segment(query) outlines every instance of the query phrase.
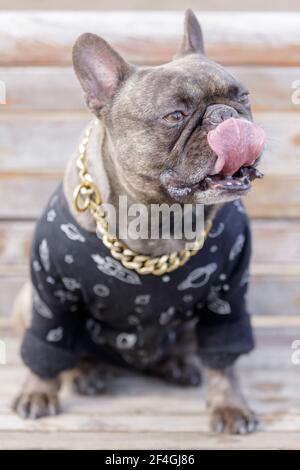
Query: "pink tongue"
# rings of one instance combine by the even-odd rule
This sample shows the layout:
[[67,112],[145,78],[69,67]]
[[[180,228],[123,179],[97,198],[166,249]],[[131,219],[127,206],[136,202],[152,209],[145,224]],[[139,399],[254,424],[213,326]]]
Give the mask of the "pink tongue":
[[263,150],[265,142],[265,132],[255,124],[246,120],[241,119],[229,118],[221,123],[213,130],[209,131],[207,137],[209,145],[216,154],[218,158],[214,170],[214,174],[220,174],[226,176],[232,175],[243,166],[252,165],[261,154]]

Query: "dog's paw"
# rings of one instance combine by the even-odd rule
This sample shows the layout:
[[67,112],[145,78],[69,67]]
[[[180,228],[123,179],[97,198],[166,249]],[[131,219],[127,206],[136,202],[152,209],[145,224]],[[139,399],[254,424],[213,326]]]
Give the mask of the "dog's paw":
[[36,419],[44,417],[53,416],[57,415],[60,411],[60,407],[58,398],[56,394],[50,394],[34,392],[32,393],[23,393],[17,397],[13,405],[13,410],[21,417],[25,419]]
[[80,395],[91,396],[95,396],[103,393],[106,387],[103,373],[97,368],[93,368],[86,370],[80,370],[79,374],[74,378],[73,383],[73,388],[74,392]]
[[238,434],[242,435],[251,433],[257,430],[260,424],[259,420],[255,414],[255,413],[250,410],[251,409],[234,407],[224,406],[220,406],[212,411],[211,426],[212,431],[220,433],[234,434]]
[[172,383],[179,385],[186,386],[199,386],[202,382],[202,377],[200,368],[200,364],[184,359],[186,358],[171,358],[163,363],[157,370],[159,376],[160,376],[165,380]]

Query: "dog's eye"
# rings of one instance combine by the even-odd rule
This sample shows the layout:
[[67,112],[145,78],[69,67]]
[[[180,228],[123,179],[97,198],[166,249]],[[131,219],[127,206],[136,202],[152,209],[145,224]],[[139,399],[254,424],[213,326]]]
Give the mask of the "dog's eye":
[[245,105],[249,105],[250,104],[249,101],[249,94],[250,93],[246,92],[244,93],[243,93],[238,96],[238,100],[241,104]]
[[171,113],[166,115],[163,119],[170,123],[177,123],[181,121],[185,118],[186,115],[181,111],[175,111]]

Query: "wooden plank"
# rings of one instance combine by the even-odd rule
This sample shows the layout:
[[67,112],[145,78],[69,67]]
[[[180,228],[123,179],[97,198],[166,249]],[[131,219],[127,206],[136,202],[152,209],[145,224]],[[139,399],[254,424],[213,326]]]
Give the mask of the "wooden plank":
[[[22,420],[17,415],[10,413],[0,415],[0,432],[14,432],[18,431],[35,432],[71,432],[128,433],[146,433],[150,432],[167,434],[206,433],[209,431],[209,418],[208,413],[200,414],[197,409],[197,403],[201,400],[197,399],[194,404],[194,414],[183,415],[176,413],[169,415],[163,414],[163,418],[159,412],[164,402],[158,404],[156,415],[132,414],[108,415],[104,414],[84,416],[86,415],[63,414],[54,418],[46,418],[42,420]],[[291,413],[280,413],[279,416],[267,415],[263,417],[265,425],[268,429],[268,432],[295,432],[300,422],[300,415]]]
[[29,110],[33,109],[38,110],[80,110],[85,109],[85,105],[82,90],[72,68],[70,67],[0,67],[0,79],[6,83],[6,105],[9,110]]
[[[0,115],[0,171],[23,171],[34,172],[49,171],[62,172],[68,159],[76,149],[78,141],[84,127],[91,119],[91,115],[84,110],[75,112],[65,111],[48,112],[45,110],[32,113],[26,112],[15,113],[6,111]],[[260,166],[261,170],[269,174],[275,174],[300,175],[300,121],[295,113],[289,112],[257,112],[254,116],[255,122],[265,129],[267,137],[266,148]],[[263,187],[265,183],[264,179],[259,185]]]
[[[0,9],[7,10],[68,10],[85,10],[155,10],[180,10],[184,11],[186,8],[186,0],[173,0],[171,3],[166,0],[134,0],[106,0],[85,0],[84,5],[81,0],[25,0],[0,0]],[[212,11],[217,10],[232,11],[236,10],[241,11],[264,11],[268,10],[273,11],[299,11],[299,4],[298,0],[265,0],[263,3],[259,0],[246,0],[242,2],[239,0],[211,0],[189,0],[189,8],[196,9],[200,11]]]
[[155,379],[124,371],[120,372],[111,379],[109,392],[100,397],[90,398],[71,395],[69,390],[65,388],[61,397],[64,414],[55,418],[48,418],[36,421],[24,421],[10,411],[12,397],[17,393],[24,378],[25,368],[19,365],[13,365],[17,358],[17,341],[8,335],[7,340],[9,363],[0,369],[0,449],[32,448],[41,449],[93,449],[97,448],[112,449],[144,448],[192,449],[196,448],[211,449],[253,449],[300,449],[298,432],[300,420],[298,393],[299,378],[295,367],[290,360],[292,340],[299,334],[299,329],[278,332],[273,330],[258,332],[258,346],[254,353],[241,359],[239,368],[245,393],[250,398],[251,406],[258,412],[263,423],[263,431],[247,436],[235,436],[217,435],[208,431],[209,418],[205,405],[205,388],[185,388],[172,386]]
[[17,295],[27,278],[25,275],[21,276],[0,276],[0,318],[4,317],[8,318],[11,315],[13,303]]
[[283,265],[290,263],[300,264],[300,225],[299,220],[291,221],[270,220],[266,221],[262,220],[252,220],[253,240],[253,263],[262,265],[271,264],[280,264],[283,269]]
[[[41,65],[71,64],[71,47],[77,37],[82,33],[88,31],[102,35],[108,40],[131,62],[149,64],[167,62],[176,50],[182,35],[183,23],[183,14],[176,12],[71,12],[61,11],[41,12],[37,11],[17,12],[1,12],[0,21],[0,65],[26,65],[30,64]],[[208,55],[219,62],[229,64],[300,65],[300,48],[299,13],[275,12],[203,12],[198,14],[203,26]]]
[[249,213],[252,217],[263,218],[294,218],[299,219],[300,213],[300,181],[297,176],[279,175],[269,175],[265,177],[263,181],[257,181],[252,190],[245,200],[245,204],[249,211]]
[[[85,108],[82,91],[72,68],[68,67],[0,67],[0,79],[6,83],[7,89],[7,109],[12,110],[73,110],[81,110]],[[228,71],[238,78],[250,90],[253,111],[299,111],[299,106],[293,104],[291,99],[292,83],[299,79],[300,73],[300,67],[281,68],[277,67],[264,67],[248,66],[244,67],[233,66],[227,67]]]
[[[7,106],[9,110],[73,110],[80,110],[85,109],[82,91],[71,67],[0,67],[0,78],[7,84]],[[299,79],[300,73],[300,67],[283,68],[279,67],[244,67],[233,66],[227,67],[228,71],[238,78],[250,90],[253,111],[296,111],[300,108],[291,102],[292,87],[292,83]]]
[[[264,315],[268,316],[285,315],[290,316],[295,315],[299,315],[300,311],[300,275],[296,276],[287,276],[278,274],[276,275],[253,275],[251,279],[248,300],[249,298],[249,311],[255,315]],[[9,316],[11,312],[13,302],[20,289],[26,280],[28,276],[20,274],[0,275],[0,317]]]
[[92,432],[86,433],[82,432],[74,433],[67,432],[58,434],[49,432],[0,432],[0,448],[7,450],[15,450],[19,449],[26,450],[46,450],[116,450],[126,450],[130,449],[135,450],[155,449],[182,450],[194,449],[213,450],[221,449],[228,450],[299,450],[299,435],[298,431],[288,433],[286,432],[275,432],[254,434],[247,436],[221,436],[212,434],[208,432],[202,433],[175,433],[170,434],[161,432],[131,433]]
[[[267,274],[300,275],[300,221],[262,220],[252,220],[253,246],[253,252],[252,261],[255,266],[254,270],[256,274]],[[27,265],[32,234],[34,229],[35,222],[23,221],[0,221],[0,274],[8,271],[15,272],[23,272],[25,263]],[[299,266],[298,272],[293,271],[293,266]],[[270,266],[275,267],[272,271]]]
[[44,207],[50,196],[54,191],[62,178],[62,175],[60,176],[49,174],[48,175],[35,173],[34,175],[23,176],[1,175],[0,178],[0,200],[6,202],[1,204],[0,211],[0,218],[16,219],[20,218],[22,219],[35,218],[40,215],[43,207]]
[[252,316],[252,323],[255,328],[276,328],[281,329],[289,326],[295,328],[300,326],[300,315],[295,316],[282,314],[284,315],[272,316],[265,316],[267,315],[259,316]]
[[[61,177],[62,169],[75,148],[82,129],[88,120],[87,113],[65,113],[26,115],[26,119],[21,115],[17,116],[6,113],[0,117],[0,147],[1,157],[0,168],[2,172],[0,176],[2,182],[0,190],[1,197],[7,202],[0,210],[0,217],[20,217],[24,218],[35,217],[39,214],[47,199]],[[267,148],[262,161],[261,168],[268,174],[264,180],[255,182],[253,190],[247,198],[246,203],[252,216],[257,217],[282,217],[299,218],[300,212],[300,194],[299,185],[300,165],[299,124],[293,113],[257,113],[255,117],[257,122],[265,128],[268,136]],[[21,204],[15,194],[23,194]],[[21,174],[25,170],[33,174]],[[14,171],[21,172],[18,176]]]
[[242,82],[249,89],[253,112],[264,111],[290,111],[299,112],[299,104],[293,104],[291,97],[295,90],[291,85],[299,79],[299,67],[293,67],[286,68],[280,67],[234,66],[232,66],[227,69]]
[[[49,198],[61,180],[63,175],[39,173],[30,174],[6,173],[0,173],[0,200],[5,201],[0,207],[0,218],[16,220],[17,219],[35,219],[40,215]],[[252,217],[265,218],[294,218],[299,219],[300,209],[300,176],[280,175],[267,175],[264,180],[255,182],[252,191],[245,199],[245,203]]]
[[249,309],[253,314],[268,315],[299,315],[300,311],[300,276],[283,276],[279,275],[271,276],[261,275],[263,276],[252,276],[248,297],[249,301]]
[[[274,325],[271,324],[272,317],[253,317],[252,321],[255,328],[256,346],[254,350],[251,354],[242,356],[239,361],[240,367],[240,372],[247,382],[259,381],[263,381],[265,378],[260,376],[264,371],[268,371],[270,381],[274,382],[278,381],[278,370],[280,369],[283,375],[287,374],[289,382],[298,381],[298,375],[294,375],[295,369],[295,365],[291,362],[292,344],[294,340],[299,338],[300,333],[299,322],[299,317],[283,316],[273,317],[274,321]],[[140,375],[127,371],[121,374],[119,370],[112,378],[113,381],[111,390],[114,396],[145,396],[145,389],[150,396],[157,395],[171,396],[169,385],[158,379],[143,377],[143,381],[140,380]],[[21,384],[24,376],[19,350],[21,338],[15,336],[7,322],[6,317],[6,327],[2,320],[1,340],[4,340],[7,346],[7,363],[5,368],[0,368],[0,373],[3,378],[1,390],[1,394],[3,394],[5,383],[9,384],[5,389],[12,395],[12,386],[16,379],[16,384]],[[66,378],[66,387],[64,390],[64,396],[69,394],[70,390],[70,375],[68,374]],[[254,370],[260,369],[259,378],[242,371],[246,370]],[[190,389],[190,396],[199,396],[197,389]],[[177,387],[175,392],[185,394],[185,390]],[[286,325],[283,324],[284,317],[288,320]],[[250,384],[249,387],[254,390],[255,387]],[[283,378],[282,383],[287,383]],[[264,326],[260,325],[264,321]],[[269,318],[269,324],[266,323]],[[109,398],[105,394],[104,397]],[[129,373],[130,381],[128,378]]]
[[0,120],[0,153],[1,157],[0,170],[35,171],[57,172],[62,173],[68,160],[75,150],[85,125],[92,119],[86,112],[68,113],[63,112],[54,114],[45,112],[36,114],[21,114],[16,115],[6,113],[1,115]]
[[28,263],[31,240],[34,227],[34,222],[21,222],[23,223],[15,222],[0,222],[0,266],[3,267],[3,272],[8,269],[23,270],[24,265]]

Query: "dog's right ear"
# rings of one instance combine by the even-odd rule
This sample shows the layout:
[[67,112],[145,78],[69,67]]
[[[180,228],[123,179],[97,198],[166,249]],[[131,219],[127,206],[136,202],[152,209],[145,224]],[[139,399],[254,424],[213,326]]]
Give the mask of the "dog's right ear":
[[78,38],[73,48],[73,64],[77,76],[85,93],[86,102],[91,111],[98,115],[101,110],[112,98],[122,81],[126,79],[129,75],[131,70],[131,66],[125,62],[119,54],[105,41],[97,35],[89,33],[85,33]]
[[187,54],[193,53],[197,53],[204,54],[204,45],[202,32],[201,27],[195,14],[191,9],[187,9],[185,13],[184,30],[184,35],[183,40],[181,46],[179,50],[175,56],[175,58],[183,56]]

